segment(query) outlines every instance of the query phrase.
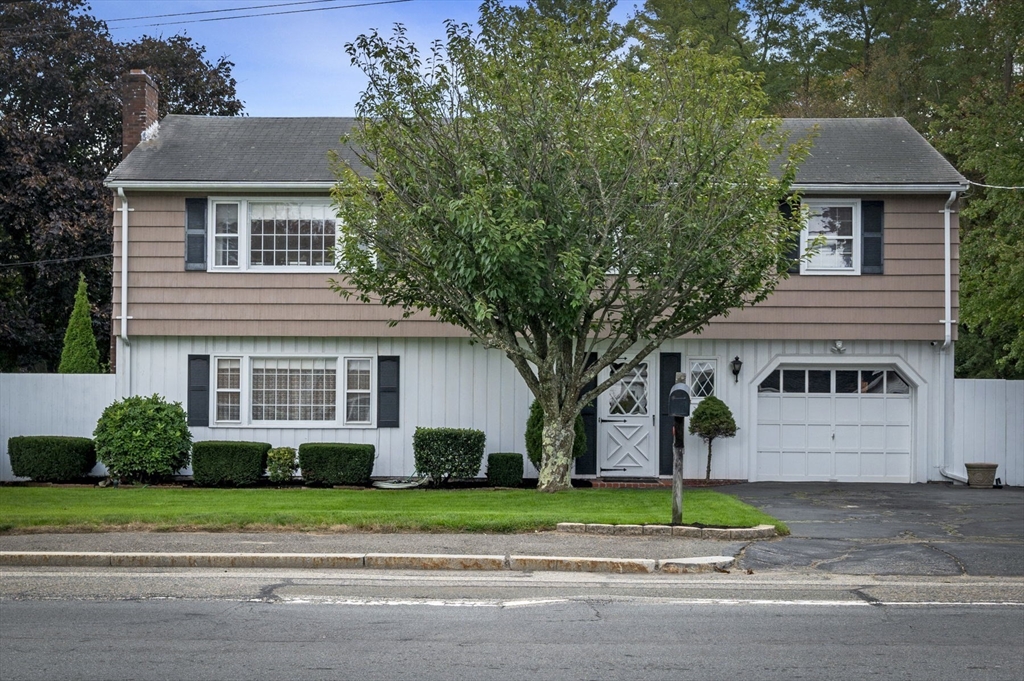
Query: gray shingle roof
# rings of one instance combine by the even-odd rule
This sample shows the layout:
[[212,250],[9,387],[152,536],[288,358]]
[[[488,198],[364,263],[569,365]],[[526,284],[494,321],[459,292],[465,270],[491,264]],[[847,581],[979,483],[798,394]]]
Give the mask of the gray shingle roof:
[[343,148],[338,139],[352,128],[355,118],[264,118],[169,115],[161,120],[156,138],[139,144],[108,176],[107,182],[193,182],[202,183],[233,182],[269,183],[280,182],[331,182],[335,180],[328,161],[328,150],[336,150],[342,159],[361,170],[351,149]]
[[[135,182],[256,183],[297,182],[328,183],[335,181],[326,155],[331,148],[358,171],[365,171],[350,148],[342,148],[338,138],[352,129],[354,118],[277,118],[217,117],[169,115],[161,121],[156,138],[142,143],[106,178],[109,183]],[[902,118],[876,118],[872,119],[783,119],[783,129],[794,139],[816,131],[813,150],[800,169],[797,183],[839,185],[963,184],[966,180],[918,133]]]
[[799,184],[880,185],[924,184],[966,184],[966,179],[903,118],[809,119],[784,119],[782,127],[793,139],[817,133],[809,157],[800,165],[797,180]]

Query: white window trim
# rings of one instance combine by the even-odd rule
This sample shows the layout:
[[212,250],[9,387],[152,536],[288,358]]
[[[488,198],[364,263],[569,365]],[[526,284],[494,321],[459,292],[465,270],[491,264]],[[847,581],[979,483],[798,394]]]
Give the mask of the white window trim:
[[[372,427],[376,421],[374,393],[375,395],[376,383],[375,358],[367,355],[341,356],[339,360],[344,373],[342,379],[339,383],[342,387],[339,402],[340,407],[339,419],[345,426],[364,427]],[[367,391],[352,389],[352,392],[365,393],[369,395],[369,420],[364,422],[347,420],[347,398],[350,391],[348,383],[348,362],[353,360],[365,360],[369,362],[370,368],[370,386]]]
[[[376,429],[377,356],[366,354],[345,355],[290,353],[270,353],[241,354],[211,354],[211,378],[214,388],[210,408],[209,422],[211,428],[247,428],[302,429]],[[253,361],[267,359],[316,359],[336,361],[336,372],[343,374],[336,377],[335,400],[335,419],[319,421],[277,420],[253,420],[252,413],[251,374]],[[345,422],[347,381],[346,361],[351,359],[365,359],[370,361],[371,382],[370,387],[370,422]],[[240,421],[218,421],[216,407],[216,367],[218,359],[240,359]]]
[[[800,274],[814,276],[818,275],[829,276],[859,276],[861,272],[862,246],[861,221],[861,199],[813,199],[805,198],[802,202],[802,208],[805,212],[804,225],[800,234]],[[852,241],[853,263],[851,268],[840,269],[815,267],[810,263],[803,259],[807,252],[808,233],[807,218],[811,210],[831,207],[851,207],[853,215],[853,232]]]
[[[320,266],[304,265],[264,266],[252,267],[250,261],[251,240],[250,236],[249,203],[304,203],[331,207],[331,199],[316,197],[274,196],[259,197],[229,196],[212,196],[208,198],[207,223],[207,246],[208,260],[207,271],[212,272],[285,273],[336,273],[338,253],[336,250],[334,263]],[[215,206],[219,203],[238,203],[238,215],[239,227],[237,236],[239,241],[238,258],[238,266],[216,266],[216,223]],[[339,247],[341,236],[340,218],[335,215],[336,225],[335,248]]]
[[[695,405],[707,397],[719,395],[720,380],[719,361],[717,357],[711,356],[695,356],[686,358],[686,370],[687,383],[690,387],[691,403]],[[711,364],[714,372],[714,383],[711,395],[697,396],[694,392],[694,387],[692,383],[693,373],[693,365],[698,362],[707,362]]]
[[[212,407],[213,411],[213,418],[209,420],[209,423],[231,424],[241,424],[244,419],[244,397],[245,389],[244,372],[245,364],[243,358],[237,355],[226,355],[214,357],[212,376],[214,387],[214,398]],[[239,360],[239,389],[221,389],[219,385],[219,362],[223,360]],[[229,420],[221,420],[217,419],[218,402],[218,397],[222,393],[239,393],[239,419]]]

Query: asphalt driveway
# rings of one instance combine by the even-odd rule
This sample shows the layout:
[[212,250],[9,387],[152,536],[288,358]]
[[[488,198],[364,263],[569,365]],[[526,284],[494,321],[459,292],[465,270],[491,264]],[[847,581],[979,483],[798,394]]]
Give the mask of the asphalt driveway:
[[717,489],[734,495],[787,523],[792,533],[789,537],[752,543],[740,555],[739,566],[757,571],[805,569],[839,574],[920,575],[1024,576],[1024,487],[983,490],[945,484],[746,483]]

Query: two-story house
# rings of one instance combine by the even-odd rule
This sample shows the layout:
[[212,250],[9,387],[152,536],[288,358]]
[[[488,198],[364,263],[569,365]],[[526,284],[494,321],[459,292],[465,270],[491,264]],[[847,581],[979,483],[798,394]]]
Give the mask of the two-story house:
[[[126,102],[124,160],[106,179],[115,196],[114,308],[117,376],[120,394],[160,394],[187,405],[194,439],[246,439],[292,446],[315,441],[359,441],[377,446],[376,476],[413,474],[412,433],[417,426],[474,427],[487,432],[487,451],[521,451],[531,395],[503,353],[470,344],[464,331],[419,314],[390,326],[398,311],[342,298],[328,288],[338,224],[328,196],[333,180],[327,152],[334,148],[347,163],[357,161],[338,141],[354,122],[346,118],[231,118],[172,116],[156,121],[156,89],[145,73],[135,72]],[[667,393],[678,371],[686,374],[695,400],[715,394],[732,407],[739,435],[715,445],[713,477],[724,479],[919,482],[936,479],[951,459],[954,320],[957,308],[957,195],[966,189],[966,180],[904,120],[891,119],[787,119],[783,127],[798,137],[817,130],[811,154],[799,171],[798,186],[807,220],[801,247],[814,238],[825,244],[764,303],[712,322],[701,335],[668,341],[625,381],[602,395],[587,419],[591,451],[575,465],[579,477],[654,478],[672,473]],[[686,476],[701,477],[707,450],[693,437],[687,443]]]

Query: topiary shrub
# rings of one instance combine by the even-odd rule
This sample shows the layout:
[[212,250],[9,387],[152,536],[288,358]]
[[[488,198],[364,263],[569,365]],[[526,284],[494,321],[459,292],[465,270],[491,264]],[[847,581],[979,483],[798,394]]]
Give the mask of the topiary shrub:
[[268,453],[271,448],[269,443],[238,441],[204,441],[195,443],[192,447],[191,460],[194,483],[199,486],[209,487],[216,486],[230,486],[239,487],[252,485],[260,481],[266,468]]
[[105,409],[94,432],[97,459],[106,466],[111,476],[126,481],[150,482],[169,477],[188,464],[192,439],[187,424],[186,414],[180,403],[169,403],[155,393],[152,397],[132,396],[113,403]]
[[267,455],[267,468],[269,480],[274,483],[278,484],[290,482],[297,468],[296,455],[296,449],[289,447],[280,447],[271,449]]
[[311,484],[334,485],[369,485],[375,458],[375,449],[373,445],[340,443],[306,443],[301,445],[298,450],[299,465],[303,480]]
[[435,485],[443,484],[452,479],[464,479],[476,477],[481,467],[486,437],[484,432],[472,429],[440,428],[431,428],[417,427],[413,437],[414,462],[419,473],[429,475]]
[[40,482],[65,482],[86,476],[96,464],[96,451],[94,441],[88,438],[53,436],[21,436],[8,439],[8,450],[13,473],[20,477],[27,477]]
[[518,453],[490,453],[487,458],[487,476],[488,484],[495,487],[518,487],[522,486],[524,465],[523,456]]
[[[542,459],[542,442],[543,420],[544,416],[543,407],[539,400],[535,400],[531,405],[526,427],[525,441],[527,456],[536,469],[540,470]],[[575,432],[573,450],[573,459],[579,458],[587,453],[587,439],[585,427],[582,415],[578,415],[575,424]]]
[[80,274],[79,284],[75,297],[75,302],[65,335],[61,359],[57,373],[67,374],[100,373],[99,354],[93,329],[87,292],[87,286],[84,274]]
[[696,408],[690,418],[689,432],[699,437],[708,444],[708,459],[706,475],[706,480],[711,480],[711,467],[712,443],[714,439],[724,437],[734,437],[737,431],[737,427],[730,409],[726,404],[716,397],[712,396],[703,399]]

